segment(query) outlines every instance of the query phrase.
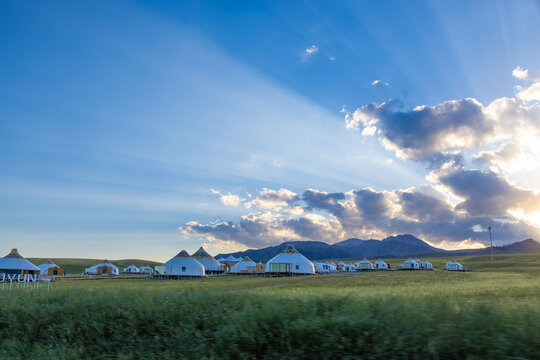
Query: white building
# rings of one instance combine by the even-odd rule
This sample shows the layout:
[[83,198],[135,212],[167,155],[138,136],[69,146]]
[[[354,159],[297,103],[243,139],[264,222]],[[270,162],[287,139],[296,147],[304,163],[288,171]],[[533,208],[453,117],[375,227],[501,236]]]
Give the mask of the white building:
[[40,270],[41,276],[59,276],[64,275],[64,270],[57,265],[51,260],[48,260],[38,266]]
[[193,254],[192,257],[194,258],[202,264],[205,268],[205,272],[209,273],[212,272],[221,272],[222,270],[220,262],[212,257],[203,247],[199,247],[201,248]]
[[101,263],[93,266],[87,269],[86,269],[85,273],[87,274],[94,275],[119,275],[119,269],[109,261],[105,260]]
[[313,263],[298,252],[290,243],[284,250],[266,263],[265,269],[265,273],[274,274],[315,274],[315,269]]
[[246,256],[245,258],[234,265],[230,268],[230,273],[237,273],[235,274],[242,273],[255,272],[255,268],[257,264],[248,257]]
[[27,274],[36,275],[40,276],[40,269],[29,261],[23,257],[19,254],[17,249],[12,249],[10,253],[4,257],[0,259],[0,274],[13,275],[23,275]]
[[123,273],[134,274],[138,274],[140,273],[140,269],[136,266],[133,264],[132,264],[125,268],[124,269]]
[[320,262],[313,262],[314,265],[316,273],[325,274],[331,273],[335,273],[336,271],[336,265],[332,263]]
[[171,259],[164,264],[165,268],[165,272],[164,275],[176,276],[197,277],[205,277],[205,269],[203,265],[195,259],[188,254],[184,249],[181,252]]
[[374,263],[372,263],[364,257],[363,259],[356,264],[357,269],[360,271],[373,271],[375,268],[373,264]]
[[422,269],[431,270],[433,269],[433,267],[431,263],[426,260],[422,262]]
[[148,274],[152,275],[154,271],[151,266],[143,266],[139,268],[139,272],[142,274]]
[[462,265],[454,260],[453,260],[451,261],[450,261],[446,264],[445,269],[448,271],[464,271],[464,269]]
[[374,269],[377,270],[388,270],[389,268],[388,264],[383,261],[380,259],[374,263]]
[[399,268],[401,270],[416,270],[420,269],[420,267],[419,263],[410,258],[409,258],[402,263]]

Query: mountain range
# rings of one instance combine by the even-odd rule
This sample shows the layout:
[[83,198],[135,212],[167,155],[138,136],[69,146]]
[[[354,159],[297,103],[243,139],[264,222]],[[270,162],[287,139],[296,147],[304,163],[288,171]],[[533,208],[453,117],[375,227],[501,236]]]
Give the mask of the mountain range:
[[[293,244],[298,251],[311,260],[334,259],[348,259],[365,257],[369,258],[382,257],[402,257],[410,255],[424,256],[481,255],[490,253],[490,248],[455,250],[450,251],[434,247],[410,234],[391,236],[381,240],[372,239],[366,240],[351,238],[331,245],[320,241],[295,241],[285,242],[279,245],[258,249],[252,249],[240,252],[218,254],[215,258],[231,256],[250,257],[252,260],[266,262],[283,250],[287,244]],[[507,253],[540,251],[540,243],[532,239],[528,239],[507,245],[494,247],[494,253],[498,254]]]

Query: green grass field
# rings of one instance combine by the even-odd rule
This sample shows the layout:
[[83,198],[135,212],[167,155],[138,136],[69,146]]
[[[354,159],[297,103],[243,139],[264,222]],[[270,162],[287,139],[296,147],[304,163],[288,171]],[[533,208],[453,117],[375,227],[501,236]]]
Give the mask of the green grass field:
[[[484,256],[456,258],[471,271],[462,273],[438,271],[347,273],[319,276],[284,278],[249,277],[245,276],[169,281],[136,280],[56,281],[49,293],[44,286],[38,290],[0,291],[0,358],[67,359],[86,358],[159,359],[285,359],[289,358],[338,359],[540,359],[540,254],[496,256],[495,266]],[[440,269],[448,259],[438,258],[431,262]],[[400,260],[391,260],[392,267]]]

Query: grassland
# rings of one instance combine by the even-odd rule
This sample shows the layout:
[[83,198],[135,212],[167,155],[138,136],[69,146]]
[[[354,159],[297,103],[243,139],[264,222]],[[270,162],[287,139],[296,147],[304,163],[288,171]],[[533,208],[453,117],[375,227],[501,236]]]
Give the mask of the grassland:
[[[51,290],[19,290],[0,292],[0,358],[38,359],[113,358],[125,359],[140,358],[244,359],[283,358],[340,359],[479,359],[540,358],[540,255],[520,255],[498,256],[494,266],[486,256],[458,258],[471,272],[451,273],[440,271],[418,272],[376,272],[288,278],[227,277],[180,281],[120,280],[85,281],[56,281]],[[449,259],[432,260],[439,269]]]

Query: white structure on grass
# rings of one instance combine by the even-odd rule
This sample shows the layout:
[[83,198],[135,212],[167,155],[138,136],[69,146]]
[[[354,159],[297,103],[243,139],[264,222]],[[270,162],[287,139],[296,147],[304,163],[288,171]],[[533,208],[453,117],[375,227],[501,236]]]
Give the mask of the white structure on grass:
[[214,258],[202,247],[200,247],[200,249],[191,256],[201,263],[204,267],[205,268],[205,272],[220,272],[221,270],[221,265],[219,261]]
[[151,266],[146,265],[148,266],[143,266],[139,268],[140,273],[143,274],[148,274],[152,275],[154,271]]
[[359,271],[371,271],[375,269],[374,265],[368,260],[365,257],[355,265]]
[[124,269],[124,273],[131,274],[138,274],[140,273],[140,269],[136,266],[133,264],[132,264],[125,268]]
[[205,277],[205,269],[203,265],[194,258],[188,254],[184,249],[181,252],[171,259],[164,264],[165,268],[165,275],[177,276],[196,277]]
[[448,271],[463,271],[464,269],[462,265],[454,260],[453,260],[451,261],[450,261],[446,264],[445,269]]
[[400,269],[403,270],[416,270],[420,269],[420,267],[419,263],[414,260],[410,258],[406,260],[400,265]]
[[23,275],[27,274],[36,275],[40,275],[40,269],[29,261],[23,257],[18,253],[17,249],[12,249],[10,253],[4,257],[0,259],[0,274],[13,275]]
[[265,273],[276,274],[315,274],[315,268],[312,262],[305,257],[296,250],[293,245],[289,244],[284,250],[266,263],[265,269]]
[[325,274],[331,273],[335,273],[336,271],[336,265],[332,263],[320,262],[313,262],[314,265],[316,273]]
[[388,264],[383,261],[380,259],[374,263],[374,269],[377,270],[388,270],[389,268]]
[[92,275],[119,275],[119,269],[109,261],[105,260],[101,263],[93,266],[87,269],[86,268],[86,273]]
[[245,258],[234,265],[230,268],[230,273],[243,273],[254,272],[255,268],[257,264],[248,257],[246,256]]
[[426,260],[422,262],[422,269],[431,270],[433,269],[433,265],[429,262]]

